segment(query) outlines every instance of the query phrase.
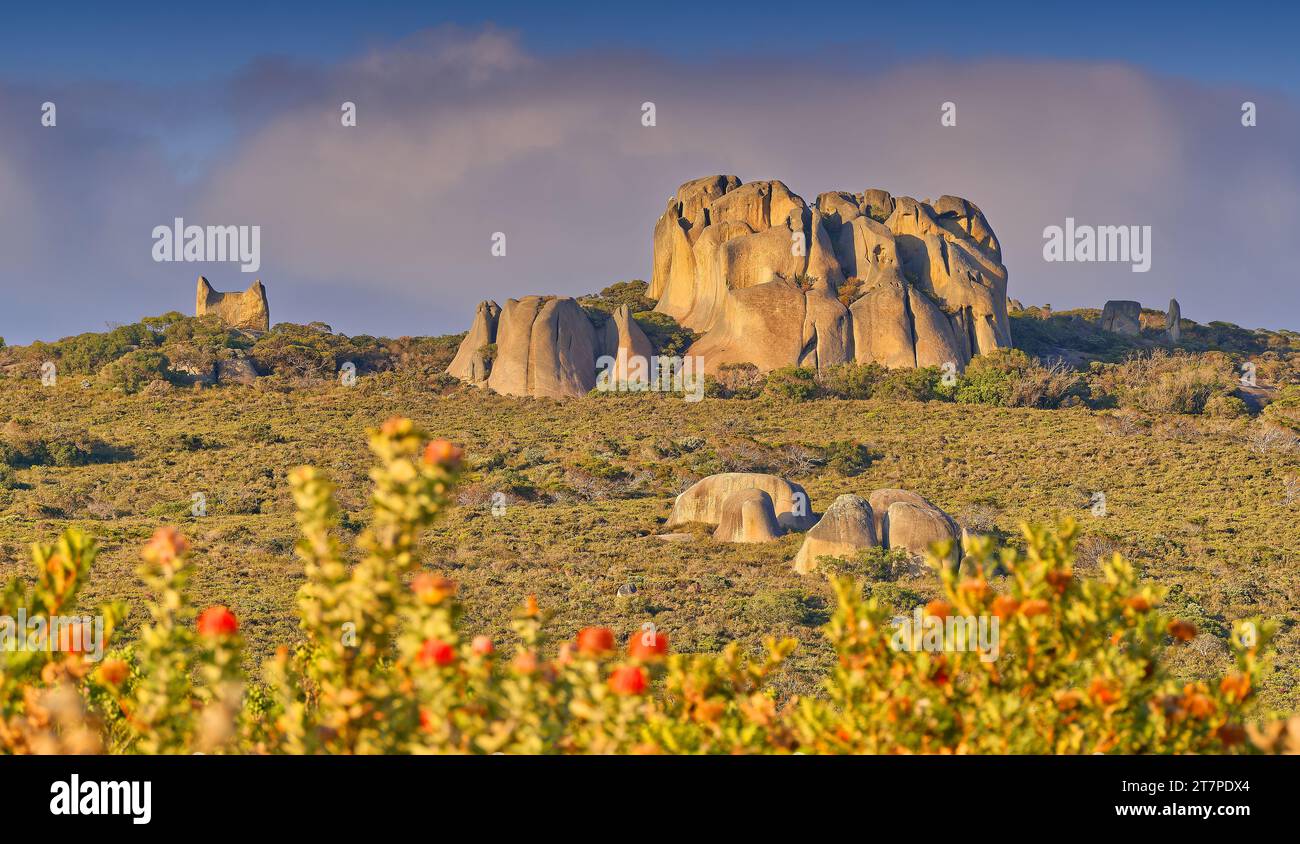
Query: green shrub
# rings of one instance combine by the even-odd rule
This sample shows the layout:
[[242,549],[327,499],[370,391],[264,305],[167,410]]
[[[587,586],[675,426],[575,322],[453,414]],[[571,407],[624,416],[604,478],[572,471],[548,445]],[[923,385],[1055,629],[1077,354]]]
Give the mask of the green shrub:
[[888,369],[885,376],[877,386],[874,397],[891,400],[929,401],[948,397],[941,392],[942,373],[938,367],[926,367],[914,369]]
[[877,456],[868,446],[850,441],[835,441],[826,446],[823,450],[823,459],[827,468],[831,469],[844,476],[856,476],[866,470]]
[[785,400],[799,402],[807,401],[816,397],[819,392],[815,369],[791,366],[778,369],[769,373],[764,390],[769,395]]
[[113,361],[101,371],[100,378],[109,386],[128,394],[135,393],[157,380],[164,380],[168,377],[170,362],[163,353],[153,349],[137,349]]
[[868,364],[849,363],[828,367],[821,372],[819,378],[820,385],[824,393],[837,398],[855,400],[863,400],[871,398],[875,393],[879,385],[886,377],[888,371],[878,363],[873,362]]

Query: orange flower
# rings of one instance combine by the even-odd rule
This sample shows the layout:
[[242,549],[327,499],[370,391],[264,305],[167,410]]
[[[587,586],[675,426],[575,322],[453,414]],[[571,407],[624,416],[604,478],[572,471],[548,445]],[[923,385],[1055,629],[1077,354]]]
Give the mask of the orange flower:
[[972,578],[962,581],[959,587],[959,590],[968,594],[974,601],[983,601],[990,591],[989,585],[985,580]]
[[996,598],[993,602],[992,607],[992,611],[994,615],[1004,620],[1009,617],[1015,614],[1020,605],[1019,601],[1013,597],[1004,595]]
[[457,588],[456,582],[447,578],[427,572],[421,572],[414,577],[411,583],[411,588],[424,604],[432,606],[440,603],[445,599],[456,594]]
[[1152,605],[1150,601],[1144,596],[1140,595],[1135,595],[1128,598],[1124,601],[1124,605],[1128,608],[1138,612],[1145,612],[1151,609]]
[[941,599],[935,599],[926,604],[924,611],[925,615],[941,618],[947,618],[951,613],[952,609],[952,605]]
[[1020,608],[1021,614],[1027,617],[1032,617],[1048,613],[1050,609],[1048,602],[1042,599],[1031,599],[1024,601]]
[[102,663],[98,671],[99,680],[106,684],[116,686],[122,683],[129,675],[129,666],[121,659],[109,659]]
[[1220,683],[1220,691],[1231,701],[1242,701],[1250,694],[1251,682],[1249,675],[1238,673],[1233,673],[1223,677]]
[[641,667],[633,665],[634,666],[620,666],[614,670],[609,679],[609,685],[614,694],[625,695],[639,695],[646,689],[647,683],[645,673]]
[[463,450],[446,439],[435,439],[427,445],[423,455],[423,461],[430,465],[441,465],[449,467],[454,467],[459,465],[463,457]]
[[455,661],[455,651],[451,645],[436,638],[430,638],[424,642],[417,656],[417,662],[422,665],[429,665],[446,666]]
[[196,623],[197,630],[200,635],[207,637],[222,637],[235,634],[238,629],[238,623],[234,614],[226,606],[214,606],[203,611],[199,616]]
[[412,426],[410,420],[402,417],[391,417],[383,423],[380,430],[383,435],[391,437],[406,433],[411,430]]
[[1063,594],[1066,590],[1073,579],[1073,574],[1072,570],[1066,569],[1064,570],[1048,572],[1045,577],[1046,582],[1050,585],[1057,594]]
[[1096,702],[1102,705],[1109,705],[1115,703],[1119,698],[1119,694],[1111,682],[1103,678],[1094,678],[1089,685],[1088,693]]
[[1186,695],[1183,702],[1184,707],[1194,718],[1203,719],[1209,717],[1215,711],[1215,705],[1211,698],[1203,694],[1197,692]]
[[493,642],[491,638],[485,635],[479,635],[474,637],[471,643],[471,649],[473,653],[484,656],[491,655],[495,650]]
[[613,651],[615,646],[615,638],[612,630],[605,627],[587,627],[580,630],[577,636],[577,651],[582,654],[595,655],[606,653]]
[[1175,620],[1170,622],[1167,628],[1167,632],[1175,639],[1179,641],[1189,641],[1196,637],[1197,631],[1196,627],[1187,621]]
[[145,547],[142,554],[147,560],[161,564],[166,564],[185,554],[189,551],[190,545],[183,535],[173,526],[164,526],[157,529]]
[[1058,710],[1065,712],[1070,711],[1078,707],[1084,698],[1081,693],[1075,690],[1068,690],[1059,692],[1054,696]]
[[647,660],[655,660],[663,657],[668,652],[668,635],[655,631],[643,631],[632,635],[629,642],[629,656],[634,659]]
[[516,656],[512,663],[512,667],[515,672],[521,674],[532,674],[537,670],[538,664],[536,653],[530,650],[521,652]]
[[529,594],[526,599],[523,610],[523,614],[527,617],[537,616],[539,613],[539,608],[535,594]]

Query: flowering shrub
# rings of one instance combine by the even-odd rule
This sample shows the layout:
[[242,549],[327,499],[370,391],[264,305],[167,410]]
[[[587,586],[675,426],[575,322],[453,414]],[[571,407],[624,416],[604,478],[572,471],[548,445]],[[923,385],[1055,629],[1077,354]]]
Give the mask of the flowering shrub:
[[[290,476],[302,535],[296,549],[308,576],[296,599],[303,639],[269,658],[257,683],[241,675],[239,619],[223,605],[196,612],[186,598],[191,549],[175,528],[162,527],[143,550],[140,575],[155,596],[138,640],[97,665],[76,648],[0,651],[0,747],[9,752],[270,753],[1049,753],[1226,752],[1287,746],[1290,728],[1247,725],[1272,627],[1257,621],[1239,622],[1233,633],[1237,669],[1214,683],[1178,683],[1165,672],[1161,652],[1195,636],[1194,627],[1159,613],[1160,588],[1142,582],[1119,554],[1104,562],[1101,579],[1085,582],[1072,572],[1076,525],[1025,529],[1026,550],[996,549],[990,538],[969,539],[962,573],[936,565],[943,595],[923,610],[925,619],[997,618],[999,658],[967,649],[960,636],[941,650],[900,650],[891,614],[846,576],[831,579],[839,604],[825,631],[839,656],[822,696],[779,700],[766,681],[795,647],[794,640],[768,640],[761,655],[746,655],[735,642],[716,655],[675,654],[665,633],[646,627],[622,642],[610,628],[584,628],[573,641],[553,644],[546,637],[547,614],[529,597],[515,613],[513,648],[462,633],[456,583],[422,568],[418,543],[452,499],[463,461],[460,449],[442,439],[431,442],[407,420],[395,418],[370,435],[375,456],[373,520],[359,539],[355,564],[339,541],[339,515],[330,481],[309,467]],[[73,528],[54,545],[33,547],[37,584],[30,593],[15,579],[0,596],[5,615],[69,615],[96,554],[95,543]],[[125,610],[117,603],[101,610],[109,638]],[[1001,593],[988,580],[995,568],[1008,574]],[[936,545],[932,560],[945,559],[949,550]]]

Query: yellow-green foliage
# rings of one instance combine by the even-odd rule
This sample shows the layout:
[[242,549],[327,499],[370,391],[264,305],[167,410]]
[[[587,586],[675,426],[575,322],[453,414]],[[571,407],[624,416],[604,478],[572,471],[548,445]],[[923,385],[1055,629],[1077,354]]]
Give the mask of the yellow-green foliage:
[[[849,577],[833,580],[837,605],[824,631],[837,659],[819,695],[782,695],[771,682],[796,647],[794,639],[769,637],[761,657],[747,656],[735,642],[716,654],[668,654],[667,636],[651,627],[631,632],[624,655],[608,628],[588,628],[556,649],[545,638],[547,615],[531,596],[515,614],[513,654],[501,653],[488,637],[465,635],[455,582],[423,568],[421,537],[448,508],[462,467],[461,450],[444,440],[431,441],[407,419],[392,419],[371,434],[373,520],[356,540],[359,561],[349,564],[331,484],[315,469],[298,469],[291,477],[301,535],[297,549],[308,575],[297,597],[302,640],[265,662],[263,682],[248,683],[238,669],[241,640],[236,619],[225,607],[210,607],[195,619],[187,594],[192,550],[174,528],[160,528],[144,550],[139,574],[151,591],[150,622],[132,649],[95,666],[80,652],[48,649],[4,654],[0,669],[0,747],[12,752],[513,753],[1058,752],[1233,752],[1247,748],[1246,729],[1272,628],[1254,619],[1234,629],[1235,670],[1210,683],[1173,680],[1161,654],[1196,635],[1192,626],[1158,612],[1162,589],[1143,582],[1118,553],[1105,561],[1096,580],[1075,573],[1077,526],[1067,519],[1054,530],[1024,528],[1025,553],[970,539],[963,574],[937,565],[948,549],[935,546],[929,564],[940,572],[940,595],[923,612],[931,619],[965,616],[999,619],[999,658],[984,660],[962,640],[949,640],[940,651],[899,649],[890,610]],[[30,595],[17,579],[4,591],[4,613],[68,614],[96,556],[95,544],[70,528],[55,546],[35,545],[36,587]],[[1006,590],[998,595],[987,577],[995,566],[1006,572]],[[106,608],[110,636],[123,609]]]

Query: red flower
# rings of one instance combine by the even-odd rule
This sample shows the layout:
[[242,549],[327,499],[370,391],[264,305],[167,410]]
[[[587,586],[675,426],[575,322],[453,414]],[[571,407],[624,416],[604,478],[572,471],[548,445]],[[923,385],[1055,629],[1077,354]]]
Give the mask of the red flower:
[[423,665],[430,665],[445,666],[451,664],[455,659],[455,652],[451,645],[438,639],[428,639],[423,644],[417,658],[417,662]]
[[646,689],[647,683],[646,677],[642,668],[638,666],[620,666],[614,670],[609,679],[609,685],[614,694],[625,695],[639,695]]
[[490,655],[495,652],[494,644],[491,638],[485,635],[479,635],[474,637],[471,644],[471,648],[474,653],[485,656]]
[[629,642],[629,656],[635,659],[646,660],[652,660],[662,658],[668,652],[668,635],[655,631],[644,631],[633,634]]
[[602,654],[614,650],[615,640],[613,631],[604,627],[588,627],[580,630],[577,636],[577,647],[579,652],[583,654]]
[[202,611],[197,620],[197,631],[201,636],[216,637],[236,634],[238,627],[238,623],[234,614],[226,606],[215,606]]

